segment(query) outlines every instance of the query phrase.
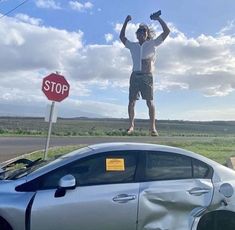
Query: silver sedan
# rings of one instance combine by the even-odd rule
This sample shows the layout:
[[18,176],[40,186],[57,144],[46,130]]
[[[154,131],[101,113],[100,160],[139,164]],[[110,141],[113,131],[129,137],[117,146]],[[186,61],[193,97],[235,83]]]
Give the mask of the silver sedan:
[[235,172],[228,168],[200,155],[182,149],[158,145],[135,143],[109,143],[90,146],[77,150],[52,161],[37,160],[33,161],[26,161],[26,167],[12,170],[2,169],[0,184],[0,230],[6,230],[146,230],[235,230]]

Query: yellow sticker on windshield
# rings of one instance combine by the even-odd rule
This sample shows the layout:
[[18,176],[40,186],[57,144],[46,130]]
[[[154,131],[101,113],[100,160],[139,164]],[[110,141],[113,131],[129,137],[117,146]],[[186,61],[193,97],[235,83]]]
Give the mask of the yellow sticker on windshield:
[[107,158],[106,161],[106,171],[124,171],[125,169],[124,159],[122,158]]

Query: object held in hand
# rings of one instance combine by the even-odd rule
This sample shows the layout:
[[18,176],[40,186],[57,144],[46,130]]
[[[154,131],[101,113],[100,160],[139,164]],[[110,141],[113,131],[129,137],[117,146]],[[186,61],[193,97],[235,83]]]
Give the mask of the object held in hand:
[[152,20],[156,20],[161,14],[161,10],[158,11],[150,15],[150,19]]

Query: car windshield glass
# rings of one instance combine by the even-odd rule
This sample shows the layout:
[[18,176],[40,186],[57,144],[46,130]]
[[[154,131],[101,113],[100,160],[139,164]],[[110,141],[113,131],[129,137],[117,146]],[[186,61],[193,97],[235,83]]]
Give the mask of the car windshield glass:
[[62,160],[72,157],[78,154],[82,154],[90,150],[91,149],[87,147],[83,147],[67,154],[61,154],[61,153],[54,155],[46,160],[39,158],[33,160],[24,158],[20,158],[16,160],[11,161],[11,162],[0,165],[0,180],[13,180],[18,179],[31,173],[55,160],[59,158]]
[[17,160],[17,162],[13,162],[6,165],[2,167],[2,169],[0,173],[0,179],[3,180],[14,180],[22,177],[27,175],[32,172],[45,165],[54,160],[55,160],[55,158],[47,160],[44,160],[40,158],[39,158],[35,160],[31,160],[23,159]]

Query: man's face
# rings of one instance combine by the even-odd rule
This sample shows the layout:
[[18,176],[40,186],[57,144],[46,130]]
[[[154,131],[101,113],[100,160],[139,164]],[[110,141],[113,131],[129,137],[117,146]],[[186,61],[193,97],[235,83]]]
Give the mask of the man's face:
[[144,28],[139,28],[136,33],[137,38],[139,41],[140,42],[146,41],[148,36],[147,30]]

